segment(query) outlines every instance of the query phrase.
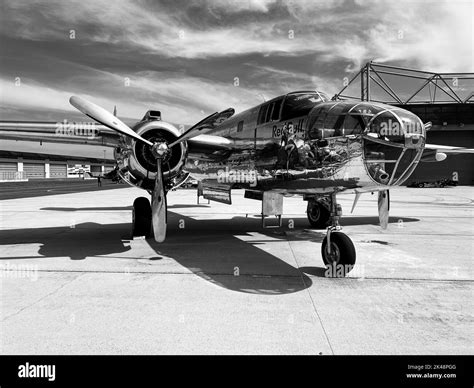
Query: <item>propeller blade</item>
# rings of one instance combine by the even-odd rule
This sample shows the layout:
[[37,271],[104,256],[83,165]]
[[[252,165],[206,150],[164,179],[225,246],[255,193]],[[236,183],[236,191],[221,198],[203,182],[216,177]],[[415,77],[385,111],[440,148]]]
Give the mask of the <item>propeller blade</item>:
[[80,97],[76,96],[72,96],[70,99],[70,104],[83,113],[101,124],[122,134],[143,142],[150,146],[154,144],[140,136],[124,123],[113,114],[109,112],[103,108],[95,104]]
[[390,199],[389,190],[378,191],[378,209],[380,225],[381,225],[382,229],[386,229],[388,225],[389,217],[390,203]]
[[360,192],[356,192],[356,193],[352,207],[351,212],[352,214],[360,197],[362,193]]
[[155,180],[155,185],[154,189],[152,193],[152,201],[151,205],[152,209],[152,221],[154,237],[156,241],[160,243],[164,241],[166,237],[167,219],[167,209],[166,196],[164,188],[164,182],[162,170],[162,160],[157,158],[157,172]]
[[232,116],[235,112],[234,108],[229,108],[221,112],[217,112],[210,115],[196,124],[176,139],[173,143],[169,144],[169,149],[176,145],[188,139],[208,132],[213,129],[227,119]]

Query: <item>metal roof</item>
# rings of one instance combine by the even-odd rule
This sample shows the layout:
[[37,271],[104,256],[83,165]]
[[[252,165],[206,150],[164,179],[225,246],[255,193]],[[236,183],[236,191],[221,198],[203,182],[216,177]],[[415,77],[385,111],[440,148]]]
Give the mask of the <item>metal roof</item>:
[[405,104],[474,103],[474,73],[437,73],[383,64],[369,62],[351,79],[346,81],[343,89],[333,97],[333,100],[356,99],[392,104]]

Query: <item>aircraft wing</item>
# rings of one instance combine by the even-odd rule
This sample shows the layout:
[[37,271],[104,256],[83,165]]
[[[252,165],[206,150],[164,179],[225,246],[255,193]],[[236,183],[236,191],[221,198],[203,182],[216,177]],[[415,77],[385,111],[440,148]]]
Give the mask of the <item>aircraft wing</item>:
[[474,153],[474,149],[454,146],[441,145],[431,144],[426,144],[424,150],[421,160],[421,162],[439,162],[445,160],[449,154],[450,155],[457,154]]
[[425,147],[426,150],[430,150],[435,151],[440,153],[451,154],[473,153],[474,153],[474,149],[454,146],[441,145],[431,144],[426,144]]
[[[44,156],[51,155],[95,161],[100,160],[114,161],[113,150],[118,144],[121,135],[105,126],[94,123],[88,123],[91,125],[80,127],[72,127],[68,124],[60,125],[61,123],[43,122],[0,121],[0,154],[8,152],[10,156],[18,156],[23,153],[34,154]],[[234,141],[220,136],[202,134],[187,140],[190,153],[202,155],[203,159],[214,159],[226,156],[235,149]]]
[[116,146],[118,142],[119,136],[116,132],[96,123],[86,123],[82,124],[68,123],[37,122],[0,121],[0,139],[5,139],[29,141],[42,141],[69,144],[84,144],[106,146]]
[[94,161],[101,160],[114,161],[113,150],[118,144],[120,137],[116,132],[96,123],[86,123],[79,125],[72,123],[34,122],[6,121],[0,121],[0,153],[12,156],[18,156],[25,154],[44,156],[61,156],[70,159],[87,160]]

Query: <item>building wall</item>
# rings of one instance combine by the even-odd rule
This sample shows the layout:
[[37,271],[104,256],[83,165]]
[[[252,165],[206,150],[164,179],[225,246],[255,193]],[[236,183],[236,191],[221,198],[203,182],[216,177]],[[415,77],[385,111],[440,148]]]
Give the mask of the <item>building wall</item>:
[[47,163],[39,161],[25,160],[23,162],[23,170],[27,179],[39,179],[46,178],[46,169],[45,167]]
[[[72,162],[56,160],[51,161],[47,159],[6,158],[0,158],[0,181],[15,181],[27,179],[63,179],[68,177],[68,165],[73,165],[78,163],[76,162]],[[104,165],[94,164],[91,166],[96,172],[103,173],[114,169],[113,165]]]
[[0,181],[17,181],[25,179],[22,168],[22,164],[20,164],[17,160],[5,159],[0,159]]

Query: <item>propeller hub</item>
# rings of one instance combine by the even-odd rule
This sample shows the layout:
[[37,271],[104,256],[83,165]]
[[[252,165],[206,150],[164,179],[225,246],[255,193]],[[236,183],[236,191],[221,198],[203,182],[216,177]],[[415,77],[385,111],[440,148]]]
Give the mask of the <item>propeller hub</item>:
[[154,156],[158,159],[164,159],[167,155],[169,151],[169,149],[168,145],[164,142],[156,142],[152,147],[152,152]]

